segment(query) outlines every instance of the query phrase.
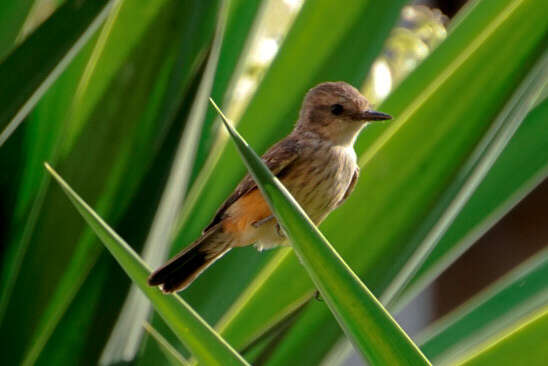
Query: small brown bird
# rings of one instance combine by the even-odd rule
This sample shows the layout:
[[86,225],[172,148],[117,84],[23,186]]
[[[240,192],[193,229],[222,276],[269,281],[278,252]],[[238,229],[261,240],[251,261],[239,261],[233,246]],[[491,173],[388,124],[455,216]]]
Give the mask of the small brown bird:
[[[276,175],[304,209],[315,224],[319,224],[329,213],[343,203],[352,191],[357,181],[359,170],[353,145],[358,135],[368,121],[390,120],[389,115],[371,110],[367,100],[352,86],[344,82],[325,82],[311,89],[305,97],[296,126],[288,136],[271,147],[262,158],[271,171]],[[232,248],[255,244],[258,250],[270,248],[286,243],[285,236],[251,176],[246,175],[234,191],[219,209],[211,222],[204,230],[200,238],[186,248],[151,275],[148,281],[151,286],[160,285],[162,290],[167,293],[184,289],[203,271]]]

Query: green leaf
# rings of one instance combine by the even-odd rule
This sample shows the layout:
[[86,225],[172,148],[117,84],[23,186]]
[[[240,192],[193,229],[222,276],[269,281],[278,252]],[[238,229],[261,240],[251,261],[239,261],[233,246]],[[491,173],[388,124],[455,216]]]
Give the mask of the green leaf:
[[29,122],[25,129],[22,143],[25,148],[25,157],[20,166],[20,180],[17,185],[16,202],[11,218],[11,228],[5,248],[0,279],[0,324],[2,322],[13,288],[19,273],[24,256],[31,240],[32,233],[36,225],[49,184],[49,176],[42,167],[43,161],[58,161],[58,144],[63,135],[63,130],[66,126],[65,113],[65,106],[71,103],[75,85],[91,53],[91,48],[94,42],[90,41],[55,82],[28,117]]
[[[104,27],[101,31],[91,59],[83,73],[75,94],[75,100],[69,111],[69,117],[71,121],[71,127],[68,131],[62,146],[64,152],[69,151],[90,115],[94,110],[121,69],[132,66],[125,64],[131,55],[140,44],[155,22],[166,8],[172,6],[169,0],[161,0],[141,2],[134,0],[116,1]],[[184,16],[188,14],[180,14]]]
[[[220,62],[217,68],[216,75],[210,97],[220,102],[220,106],[228,105],[234,98],[234,93],[237,82],[242,75],[243,66],[248,52],[244,52],[257,34],[258,23],[263,13],[266,1],[262,0],[231,0],[229,4],[229,12],[224,40],[221,47]],[[196,177],[211,152],[214,141],[218,136],[219,125],[215,123],[218,117],[214,110],[207,108],[206,115],[193,166],[192,183]]]
[[247,365],[244,359],[239,355],[191,308],[178,295],[165,295],[156,287],[148,286],[147,279],[151,271],[130,246],[109,227],[72,189],[50,166],[46,164],[47,169],[63,190],[78,211],[131,279],[149,299],[157,311],[169,325],[179,338],[193,353],[197,359],[208,365]]
[[[143,249],[143,259],[154,268],[160,266],[167,256],[171,242],[171,234],[186,192],[206,111],[208,105],[207,101],[212,88],[224,34],[227,12],[227,2],[223,1],[222,7],[219,11],[217,29],[206,67],[189,113],[188,120],[179,142],[165,188]],[[150,306],[136,286],[132,286],[113,331],[100,360],[101,364],[109,364],[121,361],[128,361],[133,359],[137,353],[143,328],[139,325],[145,321],[150,312]]]
[[[0,332],[8,338],[0,346],[4,364],[20,364],[27,350],[27,362],[39,365],[96,364],[122,306],[131,282],[83,221],[56,184],[48,185],[51,177],[40,165],[48,160],[137,251],[141,250],[156,209],[209,55],[218,2],[163,0],[152,3],[135,0],[115,0],[107,24],[94,34],[3,147],[1,187],[4,194],[0,204],[2,255],[0,287]],[[460,33],[466,24],[470,34],[482,38],[483,58],[473,54],[477,67],[446,72],[443,66],[462,59],[460,52],[477,43],[473,36],[461,38],[450,53],[445,46],[445,60],[439,56],[408,85],[416,86],[399,92],[399,113],[415,102],[416,96],[438,86],[447,96],[441,100],[441,112],[468,109],[483,133],[469,133],[474,122],[461,113],[462,131],[452,117],[426,113],[422,130],[417,123],[415,138],[404,141],[411,148],[397,156],[389,156],[386,175],[380,174],[378,184],[387,184],[391,200],[369,180],[331,219],[340,214],[339,226],[330,223],[329,240],[342,247],[359,246],[359,251],[340,251],[376,294],[380,295],[412,253],[411,244],[429,213],[440,201],[511,94],[545,48],[547,30],[539,22],[544,5],[535,2],[536,14],[518,10],[535,0],[500,1],[472,2],[451,27]],[[251,281],[262,264],[267,267],[225,318],[239,317],[224,332],[238,349],[260,339],[245,356],[255,363],[273,365],[317,365],[342,332],[324,303],[310,298],[313,287],[299,265],[279,268],[281,262],[267,261],[290,248],[259,253],[250,247],[231,251],[181,296],[210,324],[214,324]],[[241,123],[257,152],[286,133],[297,116],[298,102],[308,87],[327,79],[345,79],[359,85],[382,40],[393,24],[403,0],[384,2],[350,0],[340,13],[340,4],[326,0],[308,0],[278,56]],[[545,133],[546,105],[541,103],[531,112],[499,159],[504,159],[507,149],[514,149],[504,168],[486,176],[482,200],[466,210],[460,231],[452,231],[459,249],[449,248],[433,268],[441,268],[453,258],[548,174],[548,141]],[[223,134],[189,196],[183,214],[189,218],[176,245],[191,241],[244,171],[243,164],[232,144],[225,147],[226,130],[215,122],[215,112],[210,108],[202,133],[190,183],[208,155],[217,130]],[[230,109],[233,80],[237,80],[239,55],[247,42],[240,34],[255,33],[254,6],[260,7],[261,0],[232,0],[231,5],[232,27],[238,31],[223,48],[212,95]],[[133,363],[140,365],[167,363],[159,344],[148,335]],[[391,179],[405,181],[403,171],[416,170],[416,157],[450,122],[454,127],[420,163],[423,174],[409,174],[407,184],[394,185]],[[433,196],[415,207],[415,218],[410,215],[402,227],[394,218],[410,207],[409,202],[423,194],[424,177],[432,178]],[[357,144],[361,155],[385,134],[387,125],[370,126]],[[189,354],[157,314],[151,322],[180,354]],[[506,33],[496,37],[499,26],[484,34],[481,25],[490,23],[478,16],[478,6],[485,17],[504,18]],[[0,26],[22,21],[27,15],[2,13],[7,7],[28,1],[9,0],[0,7],[0,17],[15,15]],[[361,174],[378,174],[382,165],[378,160]],[[191,202],[209,204],[195,218]],[[376,244],[379,239],[397,250],[379,252]],[[396,295],[395,306],[415,295],[407,290],[402,298]],[[481,94],[474,90],[483,77],[489,79]],[[71,0],[39,0],[56,7]],[[460,152],[447,154],[448,146],[468,146]],[[360,269],[361,255],[374,257],[370,263]],[[353,243],[346,242],[336,230],[349,232]],[[523,31],[522,19],[530,21],[529,30]],[[461,78],[463,83],[446,83],[446,79]],[[279,14],[266,14],[275,24]],[[467,133],[473,142],[469,142],[458,133]],[[418,121],[418,117],[407,119],[404,125]],[[444,159],[447,172],[437,166]],[[501,315],[502,323],[514,315]],[[492,326],[480,324],[480,332]],[[447,137],[453,132],[459,142]],[[364,217],[366,231],[360,232]],[[286,278],[279,274],[288,268]],[[488,39],[499,39],[494,46]],[[240,314],[241,304],[248,310]],[[509,53],[506,41],[514,48]],[[301,311],[293,311],[306,302]]]
[[546,334],[548,334],[548,307],[546,307],[516,327],[508,330],[492,343],[484,345],[485,349],[481,350],[458,364],[463,366],[498,365],[509,364],[537,366],[545,365],[548,354],[548,349],[546,346]]
[[[327,237],[338,244],[337,249],[355,271],[363,275],[373,292],[380,295],[417,247],[407,239],[441,195],[486,131],[488,125],[502,109],[510,95],[539,54],[539,47],[548,28],[548,20],[538,14],[539,1],[517,2],[508,1],[479,1],[446,39],[393,93],[380,108],[396,117],[394,123],[366,128],[355,148],[360,155],[361,175],[354,193],[340,209],[333,212],[322,226]],[[221,332],[236,347],[242,347],[268,327],[277,322],[312,293],[312,284],[306,278],[296,258],[281,250],[219,324]],[[485,59],[489,59],[490,68],[485,68]],[[272,299],[271,293],[278,293],[277,297]],[[459,99],[454,97],[458,89]]]
[[[221,50],[220,61],[217,68],[213,88],[210,95],[216,96],[220,99],[229,100],[233,94],[234,85],[240,74],[242,62],[246,59],[248,52],[243,51],[249,49],[247,45],[257,34],[257,23],[262,13],[265,1],[261,0],[239,0],[229,2],[229,11],[225,34]],[[182,296],[209,322],[217,321],[232,301],[236,298],[238,293],[250,280],[255,271],[256,264],[248,262],[244,271],[233,271],[222,274],[223,281],[219,281],[215,278],[208,278],[206,282],[188,289]],[[191,163],[194,170],[190,183],[195,179],[195,173],[210,153],[211,140],[216,138],[217,131],[224,132],[221,125],[213,123],[218,117],[214,110],[207,108],[206,115],[195,160]],[[147,365],[154,362],[158,355],[158,347],[152,342],[146,342],[144,346],[144,351],[140,353],[138,364]],[[151,323],[160,330],[166,327],[159,321],[155,321],[155,315]],[[170,334],[165,333],[169,340]],[[185,201],[189,198],[185,194]]]
[[[316,365],[320,364],[331,365],[324,357],[343,334],[340,328],[334,319],[332,314],[323,302],[312,299],[309,304],[303,311],[302,315],[289,330],[282,340],[269,357],[265,365],[272,366],[281,366],[289,364],[293,362],[300,365]],[[351,343],[348,343],[348,348],[353,351],[354,349]],[[306,350],[301,349],[304,347],[312,347]]]
[[106,17],[114,0],[90,0],[84,1],[72,0],[62,6],[0,64],[0,78],[4,86],[0,89],[0,99],[3,103],[0,109],[0,147],[13,132],[82,47],[98,28]]
[[[104,283],[107,282],[112,285],[117,284],[112,279],[109,261],[103,260],[94,267],[93,276],[89,276],[83,284],[86,290],[80,295],[62,321],[72,325],[70,332],[61,326],[56,328],[44,352],[40,353],[40,357],[36,360],[35,365],[63,365],[91,363],[93,361],[85,356],[93,343],[89,342],[94,338],[87,336],[93,329],[96,324],[95,316],[95,312],[100,311],[105,317],[106,311],[105,304],[95,300],[104,296]],[[63,352],[51,352],[51,349],[57,350],[62,348]],[[107,257],[108,253],[104,254],[103,258],[112,260],[112,258]],[[51,178],[50,174],[44,169],[42,164],[42,170]],[[52,185],[59,189],[53,182]]]
[[548,51],[542,56],[528,74],[504,107],[455,177],[431,209],[427,217],[423,220],[413,236],[409,240],[411,246],[416,244],[417,248],[383,293],[382,301],[389,307],[395,302],[394,297],[400,294],[404,286],[409,283],[414,275],[466,204],[478,186],[484,179],[495,162],[540,96],[543,90],[548,84],[548,73],[544,72],[548,69]]
[[[495,123],[493,127],[503,127],[490,134],[486,134],[484,141],[484,146],[491,141],[491,149],[485,149],[485,153],[470,157],[470,166],[474,166],[474,162],[485,161],[478,166],[482,169],[486,169],[485,163],[493,160],[493,147],[504,143],[517,125],[520,126],[510,142],[492,169],[486,176],[480,187],[487,185],[480,196],[474,193],[465,208],[471,203],[477,210],[460,212],[457,219],[469,225],[478,221],[469,219],[479,212],[484,213],[490,204],[502,204],[501,200],[504,196],[506,186],[520,182],[528,181],[527,177],[531,176],[531,168],[544,168],[548,165],[548,138],[541,132],[544,128],[544,122],[548,116],[539,115],[533,111],[527,116],[526,120],[522,123],[523,114],[535,101],[546,82],[543,72],[546,60],[545,55],[531,72],[499,117],[501,123]],[[311,365],[310,358],[319,357],[325,353],[321,350],[329,348],[338,335],[333,332],[325,332],[326,327],[333,327],[333,322],[326,309],[319,308],[315,310],[306,310],[307,321],[298,321],[285,340],[282,347],[275,351],[268,365],[282,365],[297,357],[306,358]],[[387,304],[387,308],[396,313],[400,310],[435,277],[439,274],[440,269],[436,268],[434,272],[420,282],[420,286],[414,287],[412,292],[406,292],[403,300],[399,297]],[[527,182],[531,188],[520,187],[516,189],[523,192],[517,197],[512,197],[513,202],[517,202],[534,186]],[[486,202],[474,202],[487,194],[494,195],[497,199]],[[514,155],[514,167],[507,167],[509,153]],[[493,174],[497,175],[500,169],[505,169],[502,174],[506,177],[493,179]],[[323,339],[327,343],[323,346],[312,348],[310,343],[319,344]],[[542,169],[546,172],[533,181],[540,182],[548,173],[548,169]],[[492,188],[494,184],[501,188],[494,193]],[[471,175],[472,179],[478,179],[477,173]],[[465,186],[470,184],[469,178],[466,178]],[[448,265],[451,261],[444,260],[443,264]],[[441,216],[437,211],[435,217]],[[452,260],[456,259],[459,255],[455,255]],[[543,102],[548,105],[548,99]],[[458,254],[462,253],[459,247]],[[532,170],[536,174],[538,170]],[[510,206],[505,203],[506,208]],[[300,351],[304,349],[311,351]],[[496,215],[500,217],[502,213]],[[386,301],[386,296],[382,300]]]
[[184,358],[164,337],[146,321],[143,325],[144,328],[152,338],[156,340],[162,350],[163,350],[166,357],[170,362],[174,366],[185,366],[190,365]]
[[15,43],[17,37],[20,33],[23,27],[23,25],[35,1],[33,0],[20,0],[18,1],[2,1],[0,4],[0,60],[2,60],[9,52]]
[[310,220],[304,211],[285,188],[272,174],[260,158],[231,126],[227,119],[211,100],[220,115],[247,167],[280,224],[289,238],[297,255],[344,331],[364,357],[376,365],[430,365],[428,361],[416,346],[356,275],[351,270]]
[[[422,351],[437,365],[454,365],[466,355],[470,355],[474,349],[480,348],[486,343],[496,338],[508,328],[512,328],[548,304],[548,284],[546,280],[548,273],[548,249],[544,249],[527,260],[466,302],[430,325],[415,337]],[[352,346],[345,341],[341,345],[343,356],[334,365],[343,365]],[[317,315],[309,319],[310,326],[322,328],[326,332],[325,324],[320,321],[321,317]],[[317,341],[319,336],[304,329],[299,335],[304,338],[315,337]],[[283,346],[290,346],[295,347],[308,345],[296,340],[292,342],[284,342]],[[273,356],[287,356],[291,352],[287,350]],[[268,365],[284,365],[279,362],[269,362]],[[293,352],[299,356],[303,352]]]
[[[488,227],[492,225],[548,174],[548,136],[544,135],[546,117],[548,119],[548,99],[534,109],[521,125],[484,180],[458,217],[456,223],[465,228],[475,223],[482,226],[481,219],[476,219],[477,214],[485,215],[489,222]],[[340,335],[333,331],[325,331],[333,328],[334,322],[327,309],[320,307],[313,309],[308,309],[303,316],[307,318],[298,321],[269,361],[268,366],[283,365],[297,357],[302,357],[303,361],[298,363],[304,365],[307,360],[311,365],[321,361],[321,357]],[[449,252],[450,256],[447,262],[442,261],[443,268],[433,267],[434,274],[426,278],[424,282],[419,282],[401,297],[397,298],[388,309],[396,313],[425,286],[433,278],[451,262],[460,256],[461,252],[461,248],[455,253]],[[470,238],[464,236],[467,247],[472,244],[483,231]],[[318,350],[302,351],[311,348],[311,342],[318,346]],[[470,326],[475,329],[482,329],[471,321]],[[434,356],[421,347],[428,357]],[[531,288],[531,295],[535,293],[538,288]],[[317,362],[309,361],[316,356]],[[450,345],[456,341],[449,340]],[[497,191],[491,188],[496,185]],[[439,249],[435,247],[434,253]]]
[[[185,64],[199,63],[204,52],[209,46],[213,30],[200,32],[200,38],[194,35],[191,43],[180,41],[182,36],[213,25],[216,9],[202,5],[202,1],[195,0],[203,12],[197,12],[196,5],[189,8],[187,3],[170,2],[171,6],[164,7],[144,36],[138,48],[134,50],[91,115],[70,151],[59,158],[59,164],[78,188],[95,203],[99,212],[113,222],[119,222],[131,201],[138,199],[135,193],[156,154],[165,147],[170,133],[180,134],[184,120],[177,121],[173,118],[161,119],[159,112],[168,103],[183,103],[180,95],[167,93],[170,83],[175,80],[183,84],[179,75],[190,84],[197,70],[184,68]],[[15,361],[24,351],[29,361],[39,356],[46,360],[55,353],[63,350],[49,348],[49,355],[40,355],[77,293],[102,250],[92,232],[71,214],[73,208],[62,200],[62,194],[55,190],[48,190],[44,205],[32,236],[28,252],[22,264],[25,269],[18,278],[2,329],[10,332],[17,341],[17,352],[11,349],[10,355]],[[181,10],[194,11],[196,22],[189,23],[180,18]],[[70,227],[61,238],[57,232],[56,223],[62,222]],[[118,302],[118,298],[94,299],[109,304]],[[152,210],[150,199],[138,211]],[[45,253],[57,253],[45,262],[41,261]],[[30,293],[24,290],[28,285],[42,290]],[[112,325],[106,319],[100,323],[107,331]],[[158,176],[153,187],[163,184],[163,176]],[[20,319],[9,316],[14,313],[27,314]],[[64,323],[65,330],[70,332],[74,324]],[[182,105],[181,115],[186,116],[187,106]],[[97,62],[112,61],[106,55]],[[131,27],[119,30],[131,33]],[[140,244],[140,237],[133,240]],[[134,2],[134,6],[140,6],[139,2]],[[188,84],[181,86],[188,90]],[[96,311],[91,305],[89,311]],[[105,283],[105,291],[110,287]],[[145,193],[150,197],[151,191]]]
[[490,338],[495,334],[508,327],[534,312],[548,303],[548,249],[544,249],[471,299],[451,313],[437,321],[422,332],[417,338],[422,350],[437,364],[454,362],[479,344]]
[[399,309],[425,287],[452,263],[530,192],[548,176],[548,135],[544,133],[548,116],[548,98],[533,109],[516,132],[503,152],[448,230],[395,302]]

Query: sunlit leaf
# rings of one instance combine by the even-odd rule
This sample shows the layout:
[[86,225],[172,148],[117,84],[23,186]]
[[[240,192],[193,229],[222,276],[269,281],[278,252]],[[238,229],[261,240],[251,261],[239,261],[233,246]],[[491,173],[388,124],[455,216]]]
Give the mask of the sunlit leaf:
[[32,6],[35,1],[33,0],[22,0],[18,1],[4,1],[0,3],[0,60],[2,60],[9,52],[15,43],[17,37],[21,31],[26,18],[29,13]]
[[185,366],[189,364],[166,339],[155,329],[146,321],[143,325],[144,329],[152,336],[161,347],[162,350],[164,350],[164,353],[173,366]]
[[442,237],[471,197],[478,186],[484,179],[495,162],[540,96],[545,87],[548,86],[548,73],[545,72],[548,67],[548,52],[545,52],[528,74],[501,111],[470,156],[436,203],[431,209],[430,213],[421,223],[409,241],[417,246],[416,250],[392,281],[383,294],[382,301],[389,306],[395,301],[394,297],[400,294],[404,286],[408,284],[427,258],[429,254]]
[[[208,61],[186,123],[178,145],[167,182],[157,211],[143,249],[143,259],[146,263],[154,268],[160,266],[167,256],[171,242],[171,233],[175,224],[189,181],[208,102],[215,75],[226,23],[227,9],[225,0],[223,8],[219,10],[217,30]],[[100,361],[103,365],[122,361],[128,361],[134,358],[138,350],[142,332],[141,325],[150,313],[149,303],[136,286],[132,286],[129,293],[116,325],[106,346]]]
[[515,328],[507,330],[491,343],[484,345],[485,349],[479,351],[458,364],[464,366],[498,365],[507,364],[538,366],[544,365],[548,356],[548,349],[545,342],[546,336],[548,332],[548,307],[546,307]]
[[177,295],[165,295],[156,287],[148,286],[147,279],[151,272],[147,266],[129,245],[110,228],[69,186],[50,166],[46,165],[47,169],[63,190],[75,207],[127,274],[139,287],[152,303],[155,308],[167,322],[180,339],[194,354],[199,360],[209,365],[248,365],[245,361],[210,327]]
[[486,341],[505,328],[511,326],[548,304],[548,253],[548,249],[544,249],[532,258],[528,260],[458,308],[433,324],[417,337],[423,351],[437,364],[454,362],[479,344]]
[[[169,144],[167,132],[180,131],[182,123],[175,124],[174,116],[169,119],[158,118],[157,112],[167,103],[182,102],[179,95],[164,94],[172,80],[179,80],[172,76],[174,72],[186,78],[188,84],[192,78],[185,73],[195,74],[195,69],[180,71],[181,63],[201,62],[201,53],[209,46],[211,33],[203,32],[201,37],[194,37],[194,44],[180,44],[180,34],[186,34],[196,27],[207,27],[209,22],[189,23],[180,20],[178,9],[187,8],[187,4],[174,2],[168,7],[164,7],[154,21],[136,50],[129,57],[79,135],[71,150],[59,159],[58,164],[71,181],[94,202],[99,212],[114,222],[118,222],[134,196],[151,162],[160,149]],[[9,355],[15,360],[20,356],[20,348],[24,349],[26,359],[31,360],[39,356],[79,290],[102,251],[101,247],[96,245],[94,234],[71,215],[71,206],[60,201],[60,191],[50,190],[46,194],[44,207],[40,214],[27,254],[22,264],[27,270],[21,272],[8,308],[8,314],[21,312],[29,315],[17,320],[11,316],[2,325],[2,330],[10,329],[17,345]],[[216,9],[205,8],[203,13],[195,13],[196,18],[204,20],[214,18]],[[63,222],[71,227],[61,238],[56,235],[55,222]],[[44,252],[57,253],[41,266],[28,265],[36,260],[40,261]],[[44,290],[30,294],[23,290],[31,282]],[[176,63],[176,56],[183,45],[185,49]],[[118,298],[111,298],[94,301],[116,302]],[[69,332],[74,325],[65,323],[65,329]],[[63,350],[50,348],[50,355]],[[131,32],[131,28],[120,28],[120,32]],[[109,323],[102,323],[104,328],[109,329]],[[50,205],[49,202],[60,202],[60,205]],[[99,60],[112,61],[109,56]],[[140,6],[136,1],[133,6]]]
[[0,91],[0,99],[2,103],[0,110],[0,147],[28,114],[55,80],[102,23],[106,17],[114,0],[90,0],[84,1],[72,0],[62,6],[0,64],[0,79],[3,85]]
[[544,133],[548,116],[548,99],[545,99],[542,103],[534,108],[512,138],[503,152],[438,244],[404,290],[401,296],[395,301],[398,308],[404,305],[434,278],[451,264],[479,238],[517,204],[540,183],[548,176],[548,135]]

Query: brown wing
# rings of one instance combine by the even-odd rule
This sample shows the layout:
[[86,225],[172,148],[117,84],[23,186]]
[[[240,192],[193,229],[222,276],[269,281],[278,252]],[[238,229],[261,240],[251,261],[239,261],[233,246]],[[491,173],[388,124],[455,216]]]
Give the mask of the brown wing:
[[[286,172],[289,167],[298,157],[298,142],[294,137],[290,136],[272,146],[262,157],[262,159],[275,176],[280,177]],[[218,210],[210,224],[204,229],[204,233],[222,220],[227,209],[236,201],[241,197],[250,192],[257,189],[257,185],[251,176],[248,173],[242,180],[231,195],[227,199]]]
[[343,197],[339,202],[337,206],[340,206],[349,196],[353,191],[357,182],[359,175],[359,171],[361,170],[357,166],[353,175],[350,183]]

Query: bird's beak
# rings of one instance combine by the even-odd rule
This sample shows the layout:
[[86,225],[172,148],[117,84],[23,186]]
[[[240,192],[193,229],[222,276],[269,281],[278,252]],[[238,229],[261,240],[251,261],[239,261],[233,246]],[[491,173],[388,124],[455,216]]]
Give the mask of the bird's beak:
[[360,113],[360,120],[369,121],[376,121],[389,120],[393,117],[389,115],[384,113],[372,110],[367,110]]

